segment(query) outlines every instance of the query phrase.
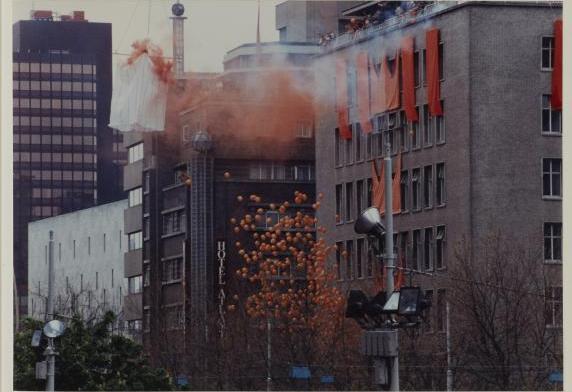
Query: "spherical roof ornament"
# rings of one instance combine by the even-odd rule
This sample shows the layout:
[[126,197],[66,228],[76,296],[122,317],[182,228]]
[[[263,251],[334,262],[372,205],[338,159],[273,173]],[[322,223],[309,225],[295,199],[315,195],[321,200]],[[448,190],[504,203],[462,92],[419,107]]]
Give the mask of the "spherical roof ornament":
[[173,15],[179,17],[183,15],[185,10],[183,4],[182,4],[178,2],[172,5],[172,11]]
[[208,132],[202,130],[194,133],[191,139],[192,148],[199,152],[205,153],[212,149],[213,145],[212,139]]

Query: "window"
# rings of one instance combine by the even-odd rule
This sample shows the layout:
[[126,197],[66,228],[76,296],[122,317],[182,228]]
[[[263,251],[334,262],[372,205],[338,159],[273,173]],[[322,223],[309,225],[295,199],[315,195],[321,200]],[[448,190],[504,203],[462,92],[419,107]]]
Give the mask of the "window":
[[129,199],[128,197],[129,203],[129,207],[133,207],[142,204],[142,187],[139,187],[129,191]]
[[415,230],[413,231],[412,254],[412,261],[413,265],[410,267],[415,270],[419,270],[421,265],[421,231],[419,230]]
[[142,320],[138,319],[134,320],[128,320],[127,323],[127,328],[129,333],[139,333],[142,329]]
[[357,239],[357,243],[356,264],[356,272],[357,278],[363,278],[363,260],[366,253],[365,246],[365,239],[361,238]]
[[[284,165],[279,164],[271,162],[265,163],[255,163],[250,165],[249,174],[249,178],[252,180],[284,180],[286,175],[286,169]],[[293,177],[300,176],[300,180],[305,180],[304,175],[312,176],[311,169],[307,169],[303,174],[302,170],[298,175],[298,171],[296,167],[294,167]]]
[[551,95],[542,95],[542,133],[552,135],[561,135],[562,131],[562,112],[557,110],[552,110],[551,105]]
[[130,294],[134,294],[141,293],[142,291],[142,275],[136,275],[138,276],[129,277],[128,280],[128,293]]
[[401,232],[399,238],[400,238],[399,247],[399,251],[400,261],[402,265],[403,268],[407,268],[408,264],[407,262],[407,258],[408,252],[407,253],[408,237],[408,232]]
[[346,242],[346,278],[349,280],[353,279],[353,259],[354,255],[353,248],[353,241],[351,240]]
[[433,183],[433,170],[432,166],[425,166],[424,169],[424,177],[423,175],[424,184],[423,207],[426,208],[430,208],[432,205]]
[[137,144],[132,146],[128,148],[128,163],[133,163],[143,159],[143,149],[144,143],[139,143]]
[[296,130],[297,130],[296,136],[299,138],[312,138],[312,123],[308,121],[298,121],[297,126]]
[[426,83],[426,49],[422,49],[420,58],[421,62],[420,79],[424,86]]
[[420,83],[420,66],[419,68],[420,60],[420,52],[415,50],[414,55],[414,80],[415,88],[418,88]]
[[[300,181],[310,181],[314,179],[315,175],[314,170],[315,170],[313,165],[297,165],[293,167],[294,172],[293,176],[295,180]],[[283,165],[282,168],[284,168]],[[276,170],[276,165],[275,168]]]
[[145,331],[149,331],[151,327],[151,313],[150,309],[144,309],[143,312],[144,321],[144,325]]
[[363,201],[364,201],[363,196],[364,198],[364,181],[359,179],[356,183],[356,216],[360,216],[359,215],[365,208]]
[[185,225],[185,212],[182,210],[169,213],[163,215],[163,235],[181,232],[184,231]]
[[417,169],[413,169],[412,174],[411,184],[412,192],[412,203],[411,207],[413,211],[419,210],[420,208],[420,170],[419,168]]
[[[432,306],[430,306],[426,308],[425,313],[425,320],[424,328],[425,332],[432,332],[433,325],[432,324],[432,314],[431,310]],[[432,303],[433,295],[433,290],[426,290],[425,294],[425,298]]]
[[181,306],[174,306],[168,308],[165,310],[166,320],[167,329],[175,329],[180,328],[184,326],[184,320],[185,322],[183,307]]
[[364,160],[363,159],[363,148],[364,134],[363,132],[360,124],[356,124],[355,129],[355,160],[356,162]]
[[165,282],[179,281],[182,277],[182,258],[175,258],[177,259],[165,260],[162,263],[162,281]]
[[433,259],[432,255],[433,241],[433,228],[426,228],[424,234],[424,267],[425,271],[433,270]]
[[431,116],[430,115],[429,111],[429,107],[427,104],[423,105],[423,142],[424,146],[430,146],[432,143],[432,133],[433,133]]
[[446,326],[446,289],[438,289],[437,292],[437,331],[441,332],[445,332]]
[[446,233],[445,226],[437,226],[436,230],[435,245],[436,249],[435,256],[436,260],[435,261],[437,269],[442,269],[446,267],[445,258],[445,239]]
[[373,188],[373,182],[372,178],[368,178],[367,181],[367,186],[366,193],[367,191],[366,204],[367,204],[366,207],[368,207],[372,206]]
[[561,159],[544,158],[542,162],[543,162],[543,197],[555,197],[559,198],[562,196],[561,189]]
[[542,36],[541,59],[541,70],[552,70],[553,66],[554,53],[555,49],[554,41],[554,37],[550,36]]
[[399,147],[396,151],[407,151],[408,147],[408,130],[406,116],[405,111],[399,111],[399,125],[397,129]]
[[267,211],[265,214],[265,227],[269,229],[272,228],[279,223],[280,216],[278,211]]
[[343,242],[337,242],[336,245],[336,276],[338,280],[342,280],[341,265],[341,261],[343,249]]
[[375,253],[371,239],[367,239],[367,249],[366,272],[366,276],[368,277],[372,277],[373,275],[373,269]]
[[[441,144],[445,142],[445,132],[444,119],[444,115],[442,116],[431,117],[431,121],[434,123],[436,144]],[[444,106],[444,102],[445,101],[441,100],[441,106],[444,114],[445,109]]]
[[353,220],[354,197],[353,188],[353,183],[346,183],[346,213],[345,218],[346,222],[349,222]]
[[342,216],[343,196],[343,191],[342,184],[337,184],[339,185],[336,185],[335,195],[336,199],[336,213],[335,220],[337,224],[339,224],[343,222]]
[[562,287],[547,287],[545,290],[545,322],[547,326],[556,327],[561,327],[562,325],[563,310],[562,303]]
[[142,247],[142,233],[143,232],[140,231],[129,234],[128,235],[128,250],[131,251],[139,249],[143,248]]
[[562,258],[562,223],[556,223],[548,222],[544,224],[544,258],[545,262],[560,262]]
[[401,172],[400,187],[400,201],[402,213],[408,210],[408,184],[409,180],[408,175],[408,171],[406,170]]
[[438,207],[444,205],[446,200],[445,195],[445,163],[437,163],[436,166],[436,198],[435,203]]
[[[353,159],[353,138],[349,139],[345,139],[345,164],[352,164],[354,160]],[[353,127],[354,126],[350,125],[350,133],[354,132],[353,131]]]
[[[411,138],[411,148],[414,149],[421,147],[420,146],[419,123],[420,122],[411,122],[409,123]],[[416,107],[416,110],[418,118],[420,118],[419,111],[419,107]]]
[[150,270],[151,272],[150,264],[144,264],[143,269],[143,283],[144,287],[146,287],[150,286]]
[[335,166],[337,167],[343,165],[342,158],[342,141],[339,128],[335,128]]

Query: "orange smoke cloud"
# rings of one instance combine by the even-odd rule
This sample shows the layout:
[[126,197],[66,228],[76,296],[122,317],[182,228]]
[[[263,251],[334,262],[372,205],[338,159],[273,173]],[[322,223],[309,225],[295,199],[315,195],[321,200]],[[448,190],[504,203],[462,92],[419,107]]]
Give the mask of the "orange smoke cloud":
[[153,65],[153,71],[162,82],[167,83],[172,83],[173,79],[173,74],[172,69],[173,65],[172,61],[166,60],[164,57],[162,49],[156,45],[152,44],[149,39],[135,41],[131,46],[133,48],[132,52],[127,60],[127,64],[131,64],[144,53],[148,55]]

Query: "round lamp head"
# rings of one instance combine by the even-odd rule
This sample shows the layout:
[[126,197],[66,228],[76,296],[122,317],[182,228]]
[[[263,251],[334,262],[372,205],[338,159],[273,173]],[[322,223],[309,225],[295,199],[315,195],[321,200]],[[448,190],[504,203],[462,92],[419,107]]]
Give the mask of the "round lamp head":
[[355,232],[359,234],[363,234],[372,235],[377,237],[382,238],[385,233],[385,228],[382,223],[381,218],[379,211],[376,207],[370,207],[362,212],[356,221],[354,227]]
[[174,4],[173,3],[172,10],[173,15],[180,17],[181,16],[184,14],[184,6],[178,2]]
[[43,331],[46,336],[50,338],[55,338],[60,336],[64,333],[65,327],[64,323],[59,320],[53,320],[49,322],[44,326]]

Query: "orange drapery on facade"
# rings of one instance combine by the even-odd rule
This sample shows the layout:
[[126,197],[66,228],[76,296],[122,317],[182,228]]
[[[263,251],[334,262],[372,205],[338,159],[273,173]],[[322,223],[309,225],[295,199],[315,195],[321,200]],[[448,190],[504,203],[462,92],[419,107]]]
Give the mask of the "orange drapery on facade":
[[418,117],[415,105],[416,101],[415,92],[414,65],[414,41],[413,37],[404,37],[401,42],[402,75],[403,103],[406,116],[408,121],[413,122],[418,122]]
[[372,206],[377,208],[380,212],[380,214],[384,212],[385,208],[385,196],[384,173],[384,169],[383,160],[381,163],[381,173],[378,172],[377,164],[375,158],[372,162]]
[[369,62],[371,86],[370,90],[371,104],[371,114],[374,115],[385,111],[385,104],[384,97],[385,91],[384,86],[383,75],[381,69],[377,73],[377,71],[372,58],[370,56]]
[[392,187],[392,209],[394,214],[401,212],[401,174],[402,156],[400,152],[396,158],[397,162],[395,166],[395,175],[393,176]]
[[353,137],[349,128],[348,109],[347,73],[347,68],[346,61],[340,57],[336,63],[336,109],[338,117],[338,124],[341,138],[348,140]]
[[368,54],[365,50],[358,53],[356,59],[357,81],[357,100],[359,121],[361,125],[361,129],[366,133],[370,133],[372,131],[372,127],[370,119],[370,99],[369,84],[368,61]]
[[562,20],[560,19],[554,22],[554,48],[553,69],[552,73],[551,106],[552,110],[562,110],[562,53],[563,49],[562,42]]
[[440,80],[441,76],[439,72],[439,29],[433,28],[426,32],[426,60],[427,83],[427,96],[429,111],[432,116],[442,116],[443,113],[440,101]]
[[400,105],[399,73],[400,67],[400,57],[398,51],[396,53],[394,66],[393,73],[389,68],[387,57],[383,56],[382,64],[382,68],[383,80],[385,96],[384,109],[387,110],[392,110],[399,109]]

